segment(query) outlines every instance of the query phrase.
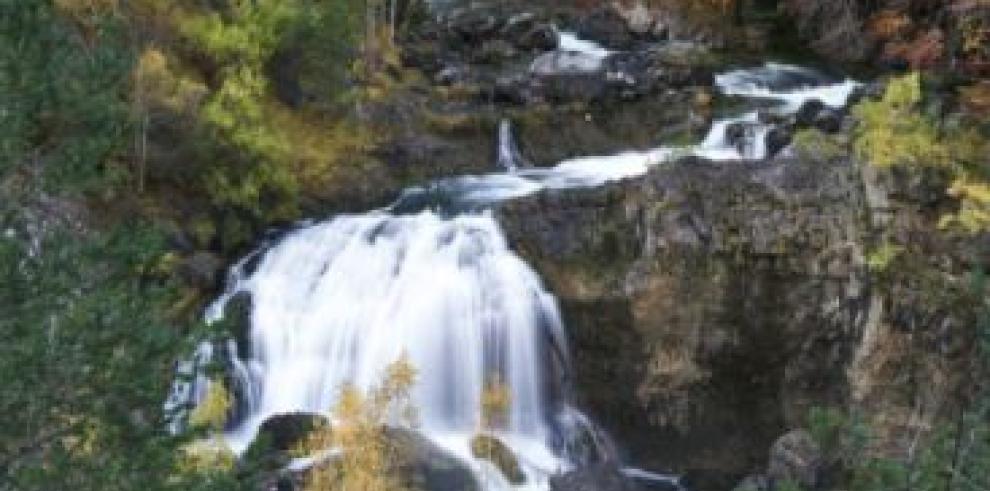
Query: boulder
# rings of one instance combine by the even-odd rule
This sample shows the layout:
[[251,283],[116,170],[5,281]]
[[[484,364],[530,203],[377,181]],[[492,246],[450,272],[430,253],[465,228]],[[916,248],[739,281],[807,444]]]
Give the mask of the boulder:
[[310,413],[292,413],[273,416],[267,419],[260,428],[254,444],[263,444],[267,449],[282,452],[288,452],[297,447],[312,431],[321,426],[329,424],[327,418],[321,415]]
[[508,482],[514,485],[520,485],[526,482],[526,477],[522,470],[516,457],[513,453],[511,449],[496,437],[489,435],[477,435],[471,439],[470,445],[472,453],[476,458],[488,460],[498,468]]
[[795,118],[795,123],[800,127],[809,127],[814,126],[816,118],[820,112],[826,108],[825,104],[820,99],[810,99],[802,104],[794,116]]
[[804,430],[796,430],[783,435],[771,446],[767,474],[770,481],[775,483],[792,482],[806,489],[815,489],[824,477],[825,465],[821,449],[810,433]]
[[552,24],[538,24],[531,29],[519,35],[521,36],[508,38],[515,42],[516,47],[523,50],[538,51],[551,51],[555,49],[559,46],[559,34]]
[[[443,450],[418,433],[408,430],[390,428],[385,430],[385,440],[394,452],[387,463],[387,472],[401,480],[406,488],[428,491],[479,491],[480,487],[471,470],[464,462]],[[304,467],[293,467],[271,479],[265,489],[277,489],[281,491],[289,491],[302,490],[307,474],[313,470],[312,465]],[[314,463],[318,466],[334,466],[338,464],[334,456]]]
[[617,12],[613,8],[603,7],[594,10],[582,19],[577,29],[577,33],[579,37],[595,41],[609,48],[622,50],[630,48],[634,40],[634,36],[626,20]]
[[386,430],[386,437],[396,450],[394,458],[390,464],[411,488],[415,489],[443,491],[476,491],[480,489],[472,471],[465,463],[434,444],[417,432],[391,428]]
[[571,471],[551,478],[550,491],[645,491],[634,479],[627,476],[614,464],[600,464]]
[[564,51],[555,51],[541,55],[534,60],[530,67],[530,71],[537,76],[544,76],[567,75],[603,72],[602,58],[584,53]]
[[789,128],[782,126],[775,126],[766,133],[765,142],[767,153],[767,158],[771,158],[775,156],[792,142],[793,138],[793,133]]

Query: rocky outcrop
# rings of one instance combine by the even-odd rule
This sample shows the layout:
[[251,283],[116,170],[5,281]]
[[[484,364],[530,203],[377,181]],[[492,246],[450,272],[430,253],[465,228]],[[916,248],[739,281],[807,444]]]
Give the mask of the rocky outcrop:
[[[765,470],[770,446],[788,428],[802,427],[811,406],[858,406],[877,415],[876,421],[893,435],[907,423],[920,390],[926,399],[947,402],[957,381],[947,368],[963,359],[966,311],[942,304],[934,284],[904,280],[913,286],[892,291],[864,261],[881,233],[870,216],[875,200],[868,195],[888,192],[865,185],[859,166],[848,159],[716,163],[690,158],[655,168],[643,178],[591,190],[545,193],[504,205],[498,212],[513,245],[537,268],[560,299],[571,338],[580,400],[592,418],[613,434],[632,464],[647,468],[679,470],[696,491],[731,489],[745,473]],[[954,269],[933,265],[945,259],[945,249],[937,253],[932,226],[903,221],[894,233],[924,236],[934,249],[916,260],[915,268],[944,272],[943,281],[953,282]],[[903,315],[917,324],[907,331],[893,327]],[[907,384],[898,370],[904,369],[926,383]],[[902,298],[911,298],[929,314],[919,316]],[[922,369],[907,368],[912,358],[921,364]],[[935,417],[930,408],[920,419]]]

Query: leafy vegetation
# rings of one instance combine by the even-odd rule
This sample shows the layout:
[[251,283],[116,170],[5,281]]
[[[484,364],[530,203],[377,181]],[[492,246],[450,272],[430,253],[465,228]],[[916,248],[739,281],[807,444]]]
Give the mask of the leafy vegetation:
[[[154,483],[153,489],[196,489],[195,474],[176,473],[182,440],[167,434],[161,399],[167,392],[172,361],[190,345],[170,319],[169,309],[177,294],[170,282],[155,272],[163,250],[162,237],[145,227],[131,226],[100,237],[80,237],[61,227],[28,242],[17,232],[0,237],[0,271],[5,279],[0,285],[0,332],[6,341],[0,348],[0,373],[6,382],[0,401],[6,419],[0,430],[0,489],[35,490],[68,489],[139,489]],[[8,212],[0,223],[0,230],[25,230],[14,212]]]
[[116,18],[93,11],[87,15],[83,32],[45,0],[26,0],[0,3],[0,126],[0,173],[10,172],[20,164],[43,170],[45,183],[50,187],[92,191],[113,192],[126,183],[126,151],[130,127],[129,108],[122,95],[126,93],[129,73],[132,65],[132,52],[126,40],[123,24]]
[[847,155],[847,142],[842,141],[841,137],[829,135],[813,128],[799,130],[794,137],[794,147],[798,154],[805,158],[816,158],[828,160]]
[[344,387],[333,411],[334,426],[324,425],[310,434],[300,450],[303,455],[317,455],[332,448],[340,449],[340,457],[328,465],[320,465],[307,475],[305,489],[311,491],[321,491],[331,489],[374,491],[402,491],[408,487],[390,466],[396,461],[396,454],[399,450],[385,431],[387,424],[414,425],[416,420],[415,409],[411,402],[411,390],[415,382],[416,373],[407,356],[403,356],[389,366],[380,385],[365,394],[353,386]]
[[961,202],[959,212],[942,218],[943,227],[957,226],[969,232],[976,232],[990,227],[990,196],[988,192],[986,158],[990,153],[989,141],[979,131],[979,120],[952,124],[941,121],[923,111],[922,79],[919,73],[912,73],[890,81],[882,98],[876,101],[865,101],[853,109],[860,122],[855,139],[855,152],[864,160],[880,167],[899,166],[909,168],[936,167],[947,169],[954,177],[954,182],[948,192]]
[[809,414],[808,427],[829,461],[839,464],[838,484],[854,491],[868,491],[908,489],[922,491],[980,491],[990,488],[990,391],[983,378],[990,366],[990,310],[986,303],[986,280],[982,272],[973,276],[972,294],[980,299],[976,373],[972,376],[973,384],[971,397],[964,400],[956,418],[910,438],[909,448],[898,449],[893,453],[901,455],[895,458],[889,457],[890,449],[885,453],[876,448],[874,436],[868,423],[859,413],[827,408],[815,408]]

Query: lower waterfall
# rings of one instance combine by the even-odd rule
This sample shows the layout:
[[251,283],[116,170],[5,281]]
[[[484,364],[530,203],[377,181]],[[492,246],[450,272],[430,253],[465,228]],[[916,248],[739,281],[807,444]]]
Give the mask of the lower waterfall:
[[482,462],[472,462],[467,442],[481,428],[482,394],[487,380],[496,374],[510,394],[506,425],[496,433],[515,453],[535,490],[550,474],[570,468],[569,441],[585,430],[584,421],[567,403],[567,350],[556,301],[531,268],[510,250],[495,220],[487,213],[444,218],[427,211],[414,215],[396,216],[381,212],[341,217],[291,233],[261,256],[253,272],[243,272],[212,310],[217,317],[230,297],[245,292],[251,296],[250,351],[239,358],[245,418],[226,438],[237,452],[248,446],[261,422],[271,415],[304,411],[325,413],[333,407],[342,387],[348,383],[365,390],[380,382],[386,367],[404,354],[419,373],[412,394],[422,434],[481,470]]

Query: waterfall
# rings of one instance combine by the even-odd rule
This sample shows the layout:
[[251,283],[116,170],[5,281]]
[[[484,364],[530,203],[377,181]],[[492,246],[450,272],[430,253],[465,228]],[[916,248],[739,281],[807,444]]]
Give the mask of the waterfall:
[[498,435],[513,449],[534,484],[570,466],[565,445],[570,433],[582,431],[566,403],[567,365],[564,335],[555,298],[544,288],[535,272],[510,250],[495,220],[488,212],[444,218],[430,212],[401,216],[375,212],[364,215],[344,216],[291,233],[263,255],[253,272],[242,274],[212,309],[219,314],[231,296],[247,292],[251,298],[250,356],[243,360],[242,383],[254,397],[248,398],[247,417],[226,437],[234,450],[241,451],[250,443],[262,421],[271,415],[304,411],[328,413],[345,383],[366,390],[381,381],[385,367],[405,354],[419,373],[412,397],[419,416],[420,432],[469,462],[468,440],[481,428],[481,397],[487,380],[497,373],[510,395],[507,422]]
[[520,151],[514,137],[511,122],[507,119],[502,119],[499,124],[497,143],[497,163],[500,169],[504,170],[511,173],[516,171],[521,167],[527,166],[527,163]]
[[[225,437],[234,450],[241,453],[251,442],[263,421],[272,415],[296,412],[328,413],[346,383],[364,390],[380,382],[385,367],[405,354],[419,373],[413,394],[424,436],[466,462],[490,489],[507,489],[490,465],[472,458],[468,441],[478,431],[482,414],[481,397],[486,381],[496,374],[511,394],[506,424],[495,432],[516,455],[528,479],[525,489],[546,490],[549,475],[613,454],[608,438],[569,403],[569,363],[564,331],[555,298],[543,286],[537,274],[511,250],[488,208],[494,203],[548,189],[587,187],[638,175],[674,156],[694,154],[718,161],[765,157],[765,127],[754,126],[742,150],[728,143],[725,130],[734,123],[760,124],[756,111],[714,122],[708,136],[696,146],[657,148],[608,156],[571,158],[551,168],[523,168],[508,119],[500,123],[497,161],[504,171],[480,176],[456,176],[407,190],[389,210],[342,216],[298,229],[235,265],[225,293],[207,312],[208,322],[220,319],[229,300],[244,293],[250,296],[250,350],[239,357],[236,343],[227,343],[229,371],[239,390],[239,418]],[[724,73],[715,79],[721,93],[776,101],[775,111],[792,114],[803,102],[817,97],[829,106],[842,107],[857,84],[851,80],[832,81],[812,71],[772,63],[763,67]],[[215,351],[205,344],[192,360],[179,365],[179,379],[165,408],[176,408],[201,400],[206,381],[199,372]],[[562,36],[562,48],[598,52],[575,37]],[[659,480],[667,478],[633,470],[638,477]]]

